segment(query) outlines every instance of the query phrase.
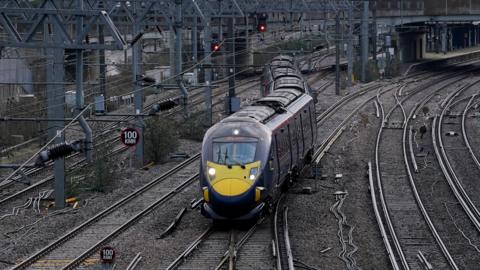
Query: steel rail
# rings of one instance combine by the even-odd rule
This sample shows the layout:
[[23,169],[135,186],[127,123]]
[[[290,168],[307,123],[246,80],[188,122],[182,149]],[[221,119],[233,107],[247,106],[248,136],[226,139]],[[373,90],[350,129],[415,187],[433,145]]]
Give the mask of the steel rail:
[[[321,125],[326,117],[332,114],[338,110],[342,104],[343,104],[372,90],[374,90],[379,86],[377,85],[371,85],[376,82],[371,82],[364,85],[362,86],[366,87],[357,92],[348,95],[344,97],[332,105],[319,115],[316,120],[317,120],[317,125]],[[410,79],[414,77],[420,76],[428,72],[422,72],[420,73],[416,73],[403,78],[401,79],[403,80]],[[448,76],[452,76],[453,75],[448,75],[443,77],[448,78]]]
[[[253,225],[235,245],[234,249],[236,254],[243,246],[255,232],[260,224],[262,224],[265,219],[266,218],[261,218]],[[218,270],[222,269],[223,265],[229,260],[229,250],[227,250],[224,254],[221,260],[218,264],[218,265],[213,269]]]
[[[360,110],[370,102],[376,98],[376,96],[372,96],[362,103],[356,107],[354,109],[330,134],[320,145],[313,155],[313,159],[317,162],[319,162],[319,158],[323,157],[324,152],[333,144],[334,140],[338,138],[344,127],[351,119],[352,117],[356,115],[359,110]],[[380,89],[380,91],[382,95],[387,92],[392,90],[394,88],[387,88],[385,89]]]
[[[0,200],[0,205],[5,204],[5,203],[14,199],[30,191],[40,187],[49,182],[54,180],[54,177],[55,176],[51,175],[31,185],[26,188],[19,191]],[[72,164],[72,167],[81,166],[81,167],[85,165],[86,164],[82,164],[84,160],[82,160]],[[119,148],[115,150],[114,149],[113,154],[116,154],[123,151],[127,149],[128,148]]]
[[156,185],[179,171],[192,163],[198,159],[199,159],[200,153],[195,154],[195,155],[176,166],[162,175],[154,179],[147,184],[110,206],[83,223],[53,242],[49,244],[12,268],[11,270],[24,269],[42,257],[58,247],[63,243],[66,242],[85,229],[92,224],[98,221],[121,206],[125,205],[127,203],[140,195],[149,190]]
[[230,235],[230,241],[229,245],[228,256],[227,256],[229,260],[228,270],[234,270],[235,268],[235,262],[236,252],[235,245],[236,247],[235,240],[235,233],[233,229],[232,228]]
[[[404,269],[410,269],[398,237],[397,237],[393,223],[390,217],[390,212],[387,206],[385,196],[383,192],[384,188],[382,183],[382,179],[380,171],[379,151],[383,130],[385,128],[385,124],[390,117],[398,106],[402,109],[402,113],[404,117],[404,119],[402,127],[405,128],[407,119],[405,111],[403,107],[403,103],[414,95],[418,93],[426,88],[430,87],[436,84],[438,82],[434,81],[425,85],[421,85],[415,88],[408,93],[406,97],[399,101],[397,97],[397,91],[394,96],[396,103],[385,116],[383,106],[380,102],[378,98],[378,100],[382,113],[382,125],[378,131],[375,149],[375,164],[376,170],[377,184],[379,188],[379,193],[380,201],[384,215],[386,223],[390,233],[393,243],[398,254],[401,262]],[[439,89],[436,92],[449,86],[463,79],[468,76],[464,76],[449,82]],[[452,75],[448,75],[440,77],[447,79]],[[401,86],[398,91],[404,87],[405,86]]]
[[372,85],[372,83],[369,83],[368,86],[361,90],[357,92],[348,95],[344,97],[332,105],[323,112],[316,118],[317,126],[323,124],[324,121],[334,113],[340,109],[342,104],[344,104],[371,91],[377,89],[378,85]]
[[[435,152],[440,154],[441,162],[445,165],[442,166],[442,170],[447,178],[450,178],[455,187],[462,199],[462,207],[465,207],[469,209],[469,217],[476,228],[480,233],[480,213],[478,209],[468,195],[459,180],[450,162],[445,150],[443,143],[442,134],[441,135],[443,119],[447,112],[450,107],[450,105],[456,97],[457,97],[463,92],[477,84],[480,83],[480,80],[478,80],[465,87],[460,89],[449,96],[441,113],[438,119],[438,125],[436,130],[438,138],[438,145],[440,149],[440,152],[434,144]],[[437,154],[437,159],[439,157]]]
[[[382,121],[379,129],[378,129],[374,154],[375,156],[375,163],[377,183],[379,194],[380,202],[384,216],[390,236],[403,267],[406,270],[410,269],[399,240],[397,236],[394,228],[393,223],[390,217],[390,212],[388,209],[383,191],[383,187],[381,175],[380,170],[380,166],[379,151],[382,135],[383,130],[385,127],[385,123],[388,118],[389,114],[385,115],[383,106],[379,99],[379,95],[377,95],[377,99],[382,112],[381,115]],[[396,258],[393,255],[392,258]],[[394,264],[392,261],[392,267]]]
[[441,153],[439,149],[441,146],[437,142],[437,136],[441,136],[440,132],[437,129],[437,116],[435,116],[433,120],[432,127],[432,138],[434,150],[438,161],[442,171],[452,191],[473,224],[476,227],[477,231],[480,231],[480,224],[476,218],[462,194],[458,189],[454,181],[450,175],[448,170],[445,164]]
[[187,247],[185,251],[183,251],[181,255],[174,260],[166,269],[167,270],[175,269],[180,263],[183,260],[187,257],[213,232],[213,226],[211,226],[206,230],[192,243]]
[[[417,103],[411,111],[406,120],[407,120],[406,124],[403,129],[403,141],[402,145],[404,162],[411,188],[417,204],[421,212],[423,217],[429,228],[434,238],[452,269],[457,270],[459,269],[450,253],[444,243],[442,239],[430,217],[420,196],[417,188],[415,182],[408,160],[407,150],[406,146],[407,134],[407,125],[413,118],[417,109],[428,101],[431,97],[427,96],[421,103]],[[411,125],[409,131],[410,139],[410,151],[412,162],[416,171],[418,171],[414,160],[414,156],[413,149],[411,143],[412,129]],[[430,95],[433,97],[435,95]]]
[[137,254],[127,267],[126,270],[134,270],[140,261],[142,260],[141,253],[137,253]]
[[380,212],[378,208],[378,203],[376,198],[375,187],[373,177],[372,163],[368,161],[368,167],[369,181],[371,198],[375,216],[379,227],[381,236],[383,241],[386,248],[387,254],[391,263],[393,269],[398,270],[400,269],[398,265],[392,248],[381,216]]
[[[112,125],[107,125],[101,133],[96,135],[93,139],[103,138],[101,137],[108,136],[112,132],[116,130],[118,124],[110,124]],[[155,104],[170,100],[173,98],[178,98],[183,96],[177,95],[170,95],[166,97],[150,104],[144,107],[144,111],[148,110]],[[47,168],[53,166],[53,162],[48,162],[46,167],[36,168],[30,169],[25,172],[25,175],[30,176]],[[6,183],[1,184],[0,187],[6,187],[13,184],[21,178],[21,176],[17,176],[13,178],[13,180]],[[99,144],[97,146],[117,140],[119,136],[113,136],[103,141]],[[258,81],[258,79],[253,79],[241,83],[238,87],[246,85],[250,83]],[[132,116],[126,116],[119,118],[119,121],[126,121],[135,118]],[[198,105],[202,103],[202,100],[199,99],[199,100],[192,101],[192,104],[188,105],[193,107]],[[166,112],[164,113],[169,116],[182,111],[177,109],[176,111]],[[215,92],[212,96],[215,97],[219,96],[225,92],[220,90]],[[200,91],[193,94],[190,98],[194,98],[201,95],[203,92]],[[74,164],[77,165],[86,161],[86,159],[84,158]],[[53,176],[46,178],[51,179],[46,181],[41,181],[43,185],[46,182],[53,180]],[[78,157],[79,153],[75,153],[67,158]],[[192,90],[202,89],[202,87],[198,87]],[[14,197],[22,194],[20,193],[16,193]],[[3,198],[0,202],[1,205],[4,202]],[[128,149],[125,145],[122,150]],[[211,105],[216,105],[221,102],[218,102]],[[31,188],[26,188],[25,191],[26,192]],[[14,198],[9,196],[7,200]],[[249,89],[245,89],[240,92],[242,92]],[[220,82],[224,79],[217,81]],[[227,85],[224,86],[228,87]]]
[[473,102],[478,95],[479,94],[474,94],[471,98],[465,108],[462,115],[462,133],[463,139],[473,160],[478,168],[480,169],[480,163],[471,146],[466,130],[466,119],[468,112],[472,107],[471,107]]
[[[418,166],[415,157],[413,146],[413,128],[414,127],[410,126],[408,136],[409,148],[410,152],[410,156],[411,162],[414,168],[415,173],[418,173]],[[411,117],[412,117],[414,111],[412,111],[412,115],[408,116]],[[407,121],[406,123],[408,123],[408,118]],[[403,127],[406,128],[406,125]]]
[[70,270],[74,269],[78,266],[104,244],[110,241],[118,235],[134,225],[134,224],[160,206],[166,203],[170,199],[182,191],[186,188],[194,183],[198,178],[199,174],[197,173],[186,180],[170,191],[164,195],[159,199],[137,214],[122,225],[117,229],[102,239],[80,255],[67,265],[62,268],[62,270]]
[[289,270],[293,270],[295,269],[294,267],[293,256],[291,247],[289,234],[288,227],[288,207],[286,207],[284,208],[283,217],[283,225],[284,239],[288,264],[288,268]]
[[[26,193],[47,183],[54,180],[54,176],[52,175],[22,190],[0,200],[0,205],[1,205]],[[125,150],[129,148],[122,145],[120,149],[114,150],[112,154],[116,154]],[[118,136],[111,136],[113,137],[101,143],[108,143],[118,139]],[[39,171],[44,168],[36,168],[31,171],[29,170],[27,175],[30,175]],[[81,164],[87,160],[84,158],[71,165],[76,166]],[[244,85],[258,81],[258,79],[250,80],[241,85]],[[203,101],[199,100],[194,102],[193,106],[196,106]],[[113,130],[108,130],[100,135],[102,136],[106,135]],[[220,95],[224,92],[219,91],[218,93],[214,94],[215,97]],[[249,89],[247,87],[246,89],[239,91],[239,93],[243,93]],[[218,102],[213,103],[214,106],[220,104],[221,101],[216,101]],[[73,157],[79,154],[77,153],[69,157]],[[170,112],[168,115],[175,114]],[[9,183],[13,185],[13,182]],[[163,100],[169,100],[168,99]],[[127,118],[129,117],[124,117]]]
[[278,227],[278,217],[279,209],[281,202],[284,198],[285,195],[281,195],[279,199],[275,208],[273,223],[273,229],[275,246],[276,254],[276,270],[282,270],[282,261],[279,242]]

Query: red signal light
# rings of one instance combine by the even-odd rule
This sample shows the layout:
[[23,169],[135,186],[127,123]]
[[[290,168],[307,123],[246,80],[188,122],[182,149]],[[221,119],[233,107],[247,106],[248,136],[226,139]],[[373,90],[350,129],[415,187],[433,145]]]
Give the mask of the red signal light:
[[262,23],[257,26],[259,27],[257,27],[259,32],[265,32],[266,30],[266,25]]
[[212,43],[211,48],[212,51],[215,52],[219,51],[220,49],[220,45],[216,43]]

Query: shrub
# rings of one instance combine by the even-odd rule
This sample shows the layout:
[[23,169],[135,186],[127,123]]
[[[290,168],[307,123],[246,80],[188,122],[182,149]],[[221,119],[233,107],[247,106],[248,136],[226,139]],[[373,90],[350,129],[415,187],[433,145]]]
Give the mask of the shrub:
[[192,115],[186,119],[185,118],[182,122],[178,121],[178,122],[180,137],[184,139],[188,139],[196,141],[202,141],[205,133],[207,129],[204,123],[205,121],[205,115],[203,114],[195,114],[197,115]]
[[145,142],[145,154],[147,159],[154,162],[165,162],[169,154],[177,149],[179,143],[177,134],[176,130],[177,130],[176,124],[172,121],[158,117],[151,117],[146,122],[146,127],[144,136]]
[[68,196],[74,196],[79,194],[83,191],[89,191],[105,193],[110,191],[112,189],[114,181],[117,175],[116,171],[115,160],[110,154],[112,150],[111,145],[106,145],[104,144],[100,146],[95,146],[93,153],[93,158],[91,163],[82,168],[76,169],[68,173],[66,181],[66,192]]

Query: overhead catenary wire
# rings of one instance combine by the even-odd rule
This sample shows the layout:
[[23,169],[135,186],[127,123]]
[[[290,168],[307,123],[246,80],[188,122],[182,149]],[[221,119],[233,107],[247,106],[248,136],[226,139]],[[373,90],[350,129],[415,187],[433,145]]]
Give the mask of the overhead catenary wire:
[[[92,102],[85,106],[82,111],[81,111],[66,125],[52,138],[43,146],[20,166],[5,178],[4,181],[7,181],[15,175],[37,156],[41,151],[45,150],[48,146],[52,144],[57,137],[60,136],[82,116],[93,105],[101,102]],[[144,90],[153,86],[158,86],[162,84],[167,81],[178,78],[179,76],[183,76],[183,74],[196,68],[204,64],[206,60],[216,53],[213,51],[199,61],[194,65],[179,73],[169,77],[169,78],[162,81],[153,85],[138,88],[138,89],[126,93],[126,94],[122,95],[123,97],[131,95]],[[224,39],[220,44],[222,46],[227,39]],[[54,107],[55,106],[50,106],[46,109]],[[242,53],[249,50],[245,49]],[[235,53],[231,55],[236,55],[239,53]],[[231,38],[237,38],[236,36]],[[62,103],[61,106],[65,106]]]
[[[235,39],[243,37],[244,36],[234,36],[236,37],[227,38],[223,39],[221,44],[228,44],[230,39]],[[88,97],[94,94],[94,90],[98,89],[102,86],[97,85],[99,86],[94,86],[90,88],[84,90],[87,91],[91,90],[93,92],[86,96],[87,97]],[[267,45],[263,38],[265,34],[260,34],[253,35],[250,37],[256,36],[259,38],[261,42]],[[9,114],[9,116],[17,116],[31,113],[32,111],[31,111],[26,112],[13,114]],[[28,103],[31,105],[23,105],[23,107],[29,106],[29,107],[34,104],[38,104],[43,103],[43,99],[42,101],[38,101],[34,103]],[[194,63],[193,61],[192,61],[185,61],[181,64]],[[50,89],[45,92],[48,93],[48,91],[56,91],[60,89]],[[275,35],[272,36],[274,37],[269,39],[274,41],[272,44],[276,42],[274,39]],[[132,82],[127,78],[126,79],[128,81],[124,84],[128,84]],[[91,55],[86,57],[88,58],[95,57],[95,55]],[[281,30],[278,32],[283,32],[287,33],[287,30]],[[22,106],[17,106],[16,109],[21,109]],[[34,112],[45,111],[43,110],[36,110],[38,111],[33,111]],[[73,60],[68,60],[74,62],[75,60],[76,59],[71,59]],[[119,84],[119,81],[114,82]],[[290,30],[294,32],[294,29]],[[118,87],[121,85],[115,85]],[[241,55],[239,54],[234,54],[237,55]]]
[[[8,114],[8,116],[17,116],[39,112],[47,110],[49,108],[53,108],[61,106],[65,106],[63,104],[55,105],[43,107],[40,109],[33,111],[29,111],[18,113],[12,114]],[[132,83],[131,79],[127,78],[123,78],[113,82],[108,82],[112,84],[121,81],[126,80],[124,83],[118,84],[113,87],[126,86],[124,85]],[[16,106],[16,109],[20,109],[26,107],[30,107],[35,104],[43,103],[43,101],[37,101],[37,102],[24,105],[20,106]],[[227,57],[233,55],[237,56],[242,55],[248,52],[248,49],[246,49],[232,54],[226,54]],[[168,78],[161,82],[155,85],[149,86],[147,87],[157,86],[164,83],[163,82],[171,80],[176,78],[179,76],[178,74]],[[202,63],[198,63],[184,71],[179,75],[181,75],[198,67]],[[86,91],[90,90],[99,89],[101,86],[92,86],[94,87],[84,90]],[[60,88],[56,89],[51,89],[45,92],[52,91],[56,91],[64,88]],[[88,97],[95,94],[93,90],[91,94],[84,96]],[[222,45],[229,39],[224,39]],[[211,52],[210,56],[214,54],[216,52]],[[119,96],[127,96],[129,93]],[[146,89],[142,88],[138,90]],[[182,62],[185,63],[190,63],[188,62]],[[162,71],[157,71],[160,72]]]

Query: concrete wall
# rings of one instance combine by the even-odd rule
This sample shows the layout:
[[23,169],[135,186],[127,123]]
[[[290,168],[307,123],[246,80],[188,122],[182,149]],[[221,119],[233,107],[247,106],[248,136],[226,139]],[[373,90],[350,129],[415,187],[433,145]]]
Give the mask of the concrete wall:
[[[377,16],[381,17],[400,16],[419,16],[424,15],[424,6],[426,1],[422,0],[415,0],[393,1],[376,1],[377,5]],[[403,7],[402,5],[403,2]]]
[[385,1],[379,0],[377,2],[377,13],[379,17],[398,16],[419,16],[423,15],[428,16],[461,15],[480,14],[480,0],[401,0],[403,1],[395,0],[389,0]]
[[480,14],[480,0],[455,0],[439,1],[429,0],[425,2],[425,15],[429,16],[450,15],[463,15],[476,14]]

